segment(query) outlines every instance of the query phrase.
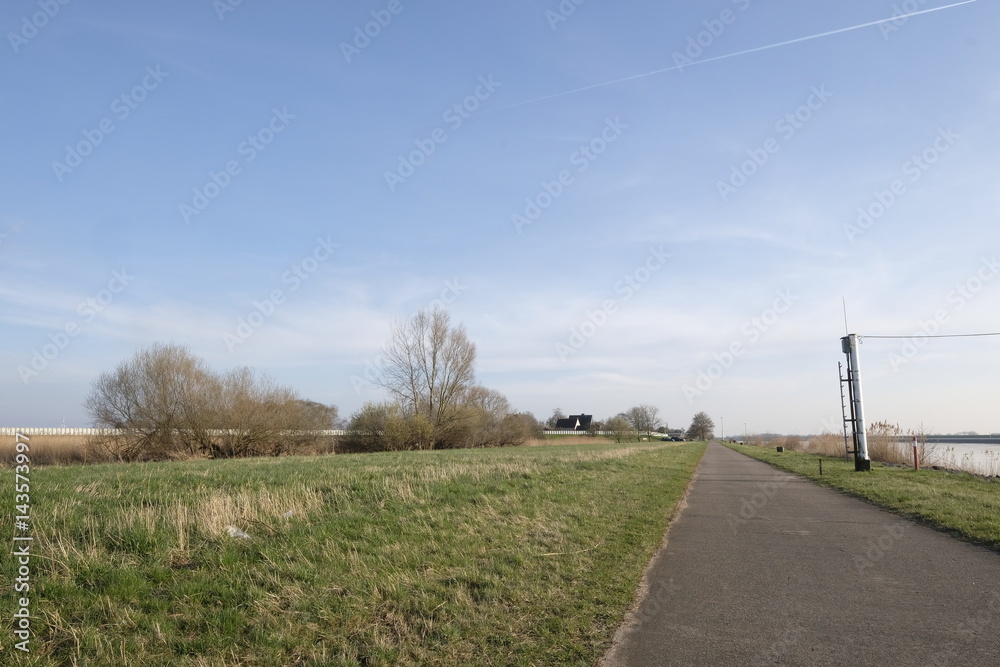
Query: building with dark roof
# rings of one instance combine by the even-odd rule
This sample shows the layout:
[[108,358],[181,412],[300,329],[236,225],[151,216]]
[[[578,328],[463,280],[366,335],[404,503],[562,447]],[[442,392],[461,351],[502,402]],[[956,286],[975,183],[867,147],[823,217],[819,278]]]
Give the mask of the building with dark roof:
[[571,415],[566,418],[557,420],[555,427],[556,430],[569,430],[586,431],[590,426],[593,419],[592,415],[579,414],[581,415]]

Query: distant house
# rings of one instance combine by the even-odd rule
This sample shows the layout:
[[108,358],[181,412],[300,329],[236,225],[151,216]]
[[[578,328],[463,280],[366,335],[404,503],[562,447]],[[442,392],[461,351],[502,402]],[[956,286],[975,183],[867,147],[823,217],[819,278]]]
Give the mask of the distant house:
[[569,430],[586,431],[590,426],[593,419],[592,415],[579,414],[581,415],[571,415],[566,418],[557,420],[555,427],[556,430]]

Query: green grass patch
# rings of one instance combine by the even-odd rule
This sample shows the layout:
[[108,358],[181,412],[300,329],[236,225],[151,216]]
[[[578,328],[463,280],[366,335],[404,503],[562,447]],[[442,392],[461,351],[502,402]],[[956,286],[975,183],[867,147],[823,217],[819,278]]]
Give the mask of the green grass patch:
[[[32,653],[14,658],[11,594],[0,610],[0,663],[33,665],[211,665],[592,664],[603,654],[704,450],[704,444],[645,443],[628,445],[576,445],[292,458],[35,468],[32,472],[33,559],[31,565]],[[0,490],[4,507],[13,508],[13,470],[3,471],[10,479]],[[4,557],[0,580],[10,582],[17,568],[10,556]],[[10,510],[0,517],[3,534],[14,535]],[[249,539],[230,536],[233,527],[250,535]]]
[[[1000,480],[959,472],[939,470],[919,470],[873,462],[871,472],[855,472],[854,463],[843,458],[831,458],[794,451],[777,452],[770,448],[727,444],[731,449],[867,501],[903,516],[917,520],[966,540],[1000,551]],[[819,458],[823,464],[823,476],[819,475]]]

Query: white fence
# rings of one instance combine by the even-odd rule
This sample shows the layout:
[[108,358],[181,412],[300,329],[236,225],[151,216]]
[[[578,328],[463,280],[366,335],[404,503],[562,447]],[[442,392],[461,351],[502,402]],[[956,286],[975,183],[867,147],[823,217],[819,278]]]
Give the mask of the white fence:
[[[124,433],[125,431],[113,429],[87,428],[47,427],[32,427],[24,428],[0,427],[0,436],[13,436],[18,433],[27,436],[43,435],[64,436],[81,436],[104,435],[119,433]],[[344,435],[348,432],[342,430],[324,430],[314,432],[322,436],[339,436]],[[221,430],[210,430],[209,435],[219,435],[225,432]]]
[[[51,427],[28,427],[24,428],[6,427],[0,427],[0,436],[13,436],[18,433],[26,436],[41,435],[66,436],[86,436],[111,434],[125,432],[119,430],[111,429],[89,428]],[[613,431],[597,431],[593,432],[570,430],[545,430],[546,435],[614,435]],[[346,430],[322,430],[314,433],[323,436],[340,436],[348,434]],[[213,435],[222,434],[223,430],[210,430],[209,433]],[[646,433],[651,437],[659,437],[665,435],[658,433]]]
[[[559,430],[545,430],[545,435],[576,435],[580,436],[593,435],[615,435],[616,432],[610,431],[595,431]],[[654,432],[648,432],[643,434],[644,436],[655,437],[668,437],[672,435],[680,435],[678,434],[665,434]],[[628,432],[631,436],[631,431]]]
[[114,430],[108,429],[82,428],[52,427],[36,427],[24,428],[0,427],[0,436],[13,436],[16,434],[21,434],[26,436],[41,435],[84,436],[105,434],[114,432]]

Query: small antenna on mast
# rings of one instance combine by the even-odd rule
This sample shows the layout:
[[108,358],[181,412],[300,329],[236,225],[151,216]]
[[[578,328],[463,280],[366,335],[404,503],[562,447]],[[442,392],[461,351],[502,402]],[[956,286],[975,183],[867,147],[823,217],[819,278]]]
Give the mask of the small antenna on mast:
[[848,322],[846,302],[846,297],[842,297],[843,302],[843,306],[845,326],[845,335],[850,335]]

